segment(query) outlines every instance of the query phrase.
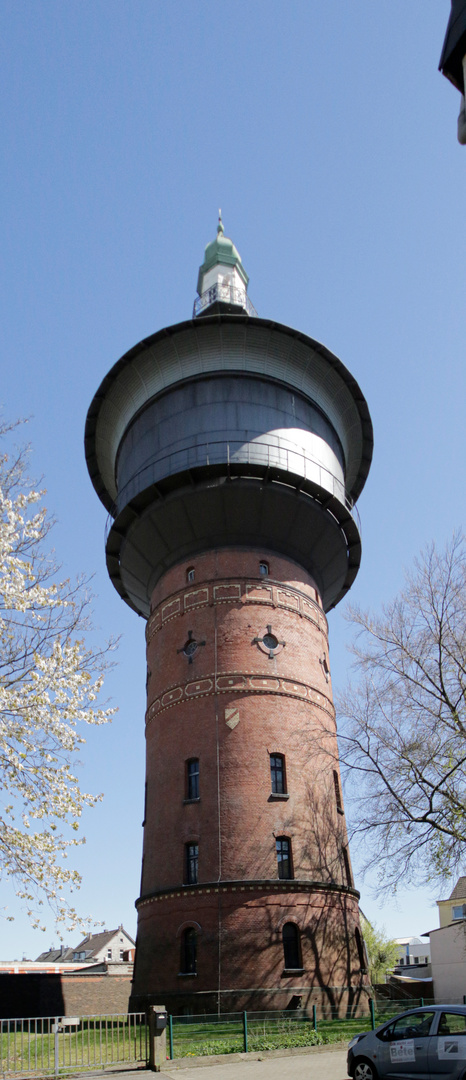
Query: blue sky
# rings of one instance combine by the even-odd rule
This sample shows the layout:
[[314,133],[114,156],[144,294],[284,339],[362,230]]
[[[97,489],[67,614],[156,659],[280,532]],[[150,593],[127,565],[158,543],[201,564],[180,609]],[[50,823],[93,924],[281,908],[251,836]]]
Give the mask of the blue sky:
[[[250,276],[249,294],[259,314],[301,329],[334,351],[357,378],[369,403],[376,433],[372,474],[360,501],[364,560],[351,599],[374,609],[400,589],[404,568],[431,538],[442,544],[464,520],[464,263],[466,150],[455,141],[459,95],[436,70],[451,5],[445,0],[392,0],[386,5],[362,0],[236,0],[235,4],[188,0],[3,0],[0,16],[3,81],[0,120],[4,165],[0,179],[3,269],[0,288],[2,355],[1,399],[5,417],[31,416],[28,435],[34,447],[33,472],[44,477],[48,505],[58,518],[54,545],[67,573],[94,573],[95,621],[102,638],[119,629],[123,635],[118,664],[106,687],[120,711],[111,727],[89,732],[79,776],[84,789],[105,792],[105,801],[85,817],[86,844],[77,858],[84,880],[78,903],[83,914],[135,933],[134,901],[139,889],[144,782],[145,626],[119,599],[106,576],[104,560],[105,514],[89,482],[83,457],[83,430],[88,405],[107,369],[133,344],[161,327],[190,317],[204,245],[215,235],[218,206]],[[359,878],[363,911],[393,935],[417,934],[436,925],[435,888],[386,897],[382,908]],[[11,889],[2,881],[2,905],[16,922],[0,921],[0,958],[34,956],[57,938],[50,923],[45,935],[30,930]],[[334,689],[345,684],[350,636],[342,605],[329,618]]]

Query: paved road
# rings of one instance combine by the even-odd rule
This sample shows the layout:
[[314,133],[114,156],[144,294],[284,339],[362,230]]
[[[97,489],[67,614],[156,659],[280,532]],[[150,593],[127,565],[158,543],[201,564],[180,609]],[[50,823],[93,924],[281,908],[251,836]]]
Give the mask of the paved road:
[[[163,1071],[158,1074],[159,1080],[348,1080],[346,1068],[346,1049],[316,1048],[312,1050],[274,1051],[257,1054],[236,1054],[208,1060],[197,1058],[195,1064],[183,1059],[167,1062]],[[145,1069],[136,1068],[129,1071],[111,1070],[93,1074],[82,1074],[82,1080],[155,1080],[156,1074]]]

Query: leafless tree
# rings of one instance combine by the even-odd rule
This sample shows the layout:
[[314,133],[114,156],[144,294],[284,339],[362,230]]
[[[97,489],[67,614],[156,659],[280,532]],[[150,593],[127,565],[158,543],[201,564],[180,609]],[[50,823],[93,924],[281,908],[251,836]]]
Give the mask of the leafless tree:
[[354,832],[363,840],[365,867],[377,867],[380,887],[414,882],[418,884],[450,876],[466,859],[466,704],[466,544],[464,536],[456,535],[442,552],[433,544],[417,559],[400,595],[377,616],[352,608],[349,618],[358,629],[354,650],[360,682],[348,688],[338,705],[341,762],[349,771]]

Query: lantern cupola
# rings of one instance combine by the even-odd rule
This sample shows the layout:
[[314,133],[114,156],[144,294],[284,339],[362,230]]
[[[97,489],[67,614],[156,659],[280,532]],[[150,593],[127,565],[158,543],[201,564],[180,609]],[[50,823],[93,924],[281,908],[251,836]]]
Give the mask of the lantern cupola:
[[242,263],[241,256],[230,238],[225,237],[221,209],[219,215],[216,238],[206,245],[204,261],[199,270],[197,288],[198,295],[194,304],[193,317],[220,312],[257,314],[247,295],[247,290],[249,279]]

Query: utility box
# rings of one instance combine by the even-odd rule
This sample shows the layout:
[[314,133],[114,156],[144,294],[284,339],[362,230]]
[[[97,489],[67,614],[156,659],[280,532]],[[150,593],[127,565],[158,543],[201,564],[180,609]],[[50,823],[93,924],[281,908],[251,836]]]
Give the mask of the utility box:
[[161,1031],[165,1030],[168,1022],[168,1014],[165,1010],[164,1012],[161,1011],[156,1013],[156,1030]]

